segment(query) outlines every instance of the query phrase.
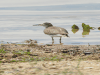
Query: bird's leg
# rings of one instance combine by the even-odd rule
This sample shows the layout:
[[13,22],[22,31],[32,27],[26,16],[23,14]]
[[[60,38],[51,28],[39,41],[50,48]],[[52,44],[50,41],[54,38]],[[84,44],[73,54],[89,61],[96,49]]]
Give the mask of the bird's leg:
[[54,42],[54,40],[52,36],[52,45]]
[[60,45],[61,43],[61,36],[60,38]]

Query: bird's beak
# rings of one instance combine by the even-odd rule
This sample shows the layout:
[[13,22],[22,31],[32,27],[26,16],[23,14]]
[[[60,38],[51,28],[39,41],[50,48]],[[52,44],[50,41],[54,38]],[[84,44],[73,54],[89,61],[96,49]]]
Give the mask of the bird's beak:
[[42,24],[34,24],[36,25],[32,25],[35,26],[42,26]]

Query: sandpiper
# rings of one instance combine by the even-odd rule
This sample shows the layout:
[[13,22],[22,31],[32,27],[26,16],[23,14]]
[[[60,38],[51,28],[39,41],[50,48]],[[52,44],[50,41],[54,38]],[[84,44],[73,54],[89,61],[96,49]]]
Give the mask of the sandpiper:
[[53,37],[60,37],[60,45],[61,43],[61,37],[70,37],[68,35],[68,31],[66,29],[59,27],[54,26],[50,23],[46,22],[42,24],[37,24],[32,26],[44,26],[45,27],[44,32],[46,34],[51,36],[52,38],[52,43],[53,45],[54,41]]

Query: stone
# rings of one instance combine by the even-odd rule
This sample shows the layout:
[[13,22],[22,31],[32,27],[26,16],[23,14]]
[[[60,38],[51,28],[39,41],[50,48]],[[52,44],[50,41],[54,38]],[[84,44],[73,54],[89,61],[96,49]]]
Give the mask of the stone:
[[84,67],[84,69],[93,69],[93,67]]
[[51,66],[50,69],[57,69],[57,66]]
[[12,58],[16,58],[17,56],[15,53],[12,57]]

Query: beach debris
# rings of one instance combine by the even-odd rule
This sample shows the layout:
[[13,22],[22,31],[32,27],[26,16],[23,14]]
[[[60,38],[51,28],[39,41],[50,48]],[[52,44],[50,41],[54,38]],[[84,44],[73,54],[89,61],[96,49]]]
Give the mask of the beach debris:
[[49,48],[44,48],[45,53],[51,53],[53,51]]
[[37,42],[38,41],[34,40],[28,39],[30,40],[25,40],[24,43],[31,44],[36,44]]

